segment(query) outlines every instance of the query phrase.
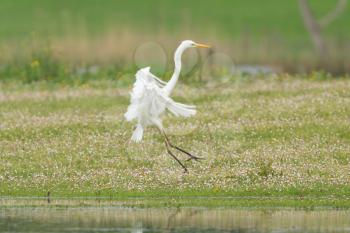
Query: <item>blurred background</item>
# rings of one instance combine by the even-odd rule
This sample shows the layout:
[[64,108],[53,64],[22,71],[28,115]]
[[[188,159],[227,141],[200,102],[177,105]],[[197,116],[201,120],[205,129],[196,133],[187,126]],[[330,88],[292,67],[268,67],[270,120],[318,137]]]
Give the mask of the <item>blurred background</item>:
[[342,75],[350,71],[350,5],[347,0],[250,0],[246,1],[240,0],[196,0],[192,1],[184,0],[171,1],[167,0],[102,0],[1,0],[0,15],[0,77],[3,81],[16,80],[27,82],[45,80],[62,81],[73,80],[80,82],[97,76],[101,78],[117,79],[143,65],[153,65],[152,70],[159,75],[168,76],[172,69],[172,58],[174,50],[181,40],[188,39],[213,45],[213,49],[206,51],[192,51],[185,54],[185,74],[193,75],[201,64],[224,64],[227,72],[232,73],[242,70],[248,72],[273,72],[306,73],[318,70],[335,75]]

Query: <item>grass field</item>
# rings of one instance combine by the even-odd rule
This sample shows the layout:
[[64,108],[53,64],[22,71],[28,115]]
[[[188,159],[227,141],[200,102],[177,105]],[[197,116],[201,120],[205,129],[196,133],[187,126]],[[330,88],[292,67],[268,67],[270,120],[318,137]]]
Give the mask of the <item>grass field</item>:
[[[176,100],[197,105],[198,113],[195,117],[186,119],[167,116],[164,123],[174,143],[206,159],[200,163],[188,162],[189,174],[183,174],[182,170],[166,152],[162,139],[155,129],[147,129],[144,140],[140,145],[129,142],[134,125],[124,121],[123,116],[129,101],[128,92],[130,87],[120,88],[119,83],[110,81],[89,82],[82,86],[74,87],[41,83],[26,85],[2,84],[0,95],[0,196],[45,196],[48,191],[54,197],[93,196],[124,197],[139,196],[144,197],[178,195],[189,196],[266,196],[285,197],[291,201],[268,202],[276,205],[287,206],[310,205],[307,197],[318,197],[321,201],[311,201],[312,205],[350,206],[346,198],[349,192],[350,134],[349,120],[350,114],[350,79],[344,78],[321,80],[316,74],[308,78],[286,76],[262,77],[252,81],[237,77],[224,85],[214,86],[180,84],[174,95]],[[216,205],[212,202],[197,200],[191,203]],[[222,205],[236,206],[245,202],[236,202],[229,204],[223,200]],[[150,206],[163,203],[149,199]],[[259,205],[255,198],[250,205]],[[302,202],[292,198],[302,198]]]

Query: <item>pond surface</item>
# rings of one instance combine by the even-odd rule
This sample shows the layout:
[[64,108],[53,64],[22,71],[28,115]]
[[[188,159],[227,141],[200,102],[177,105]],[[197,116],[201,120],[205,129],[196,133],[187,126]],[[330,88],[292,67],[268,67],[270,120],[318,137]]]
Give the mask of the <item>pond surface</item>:
[[0,232],[128,232],[132,233],[153,232],[170,232],[174,233],[183,232],[243,232],[248,233],[252,232],[256,233],[261,232],[291,232],[295,233],[316,232],[350,232],[350,211],[323,210],[311,211],[279,210],[248,210],[226,209],[204,209],[192,208],[170,209],[134,209],[105,207],[101,208],[29,208],[6,208],[0,209]]

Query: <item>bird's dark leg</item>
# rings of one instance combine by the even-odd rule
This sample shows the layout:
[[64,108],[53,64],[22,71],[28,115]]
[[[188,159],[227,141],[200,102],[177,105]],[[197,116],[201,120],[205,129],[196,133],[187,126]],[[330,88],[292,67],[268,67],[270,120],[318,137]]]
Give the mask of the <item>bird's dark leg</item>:
[[174,148],[190,157],[187,161],[192,159],[196,161],[198,161],[202,159],[204,159],[196,156],[195,156],[181,148],[180,148],[177,146],[172,144],[163,130],[162,129],[162,133],[167,143],[170,147]]
[[165,137],[165,142],[167,150],[167,151],[180,165],[184,170],[185,173],[189,172],[188,171],[187,169],[181,162],[171,151],[169,147],[169,143],[167,139]]

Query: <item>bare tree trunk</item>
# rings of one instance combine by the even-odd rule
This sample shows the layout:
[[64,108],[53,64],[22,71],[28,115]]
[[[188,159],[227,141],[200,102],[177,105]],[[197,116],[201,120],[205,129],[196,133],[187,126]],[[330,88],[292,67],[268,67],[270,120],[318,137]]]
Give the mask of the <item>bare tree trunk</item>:
[[321,32],[321,28],[320,26],[315,19],[308,2],[307,0],[299,0],[299,6],[305,26],[308,31],[310,35],[315,48],[321,59],[325,59],[327,56],[327,50],[326,45],[322,37]]

